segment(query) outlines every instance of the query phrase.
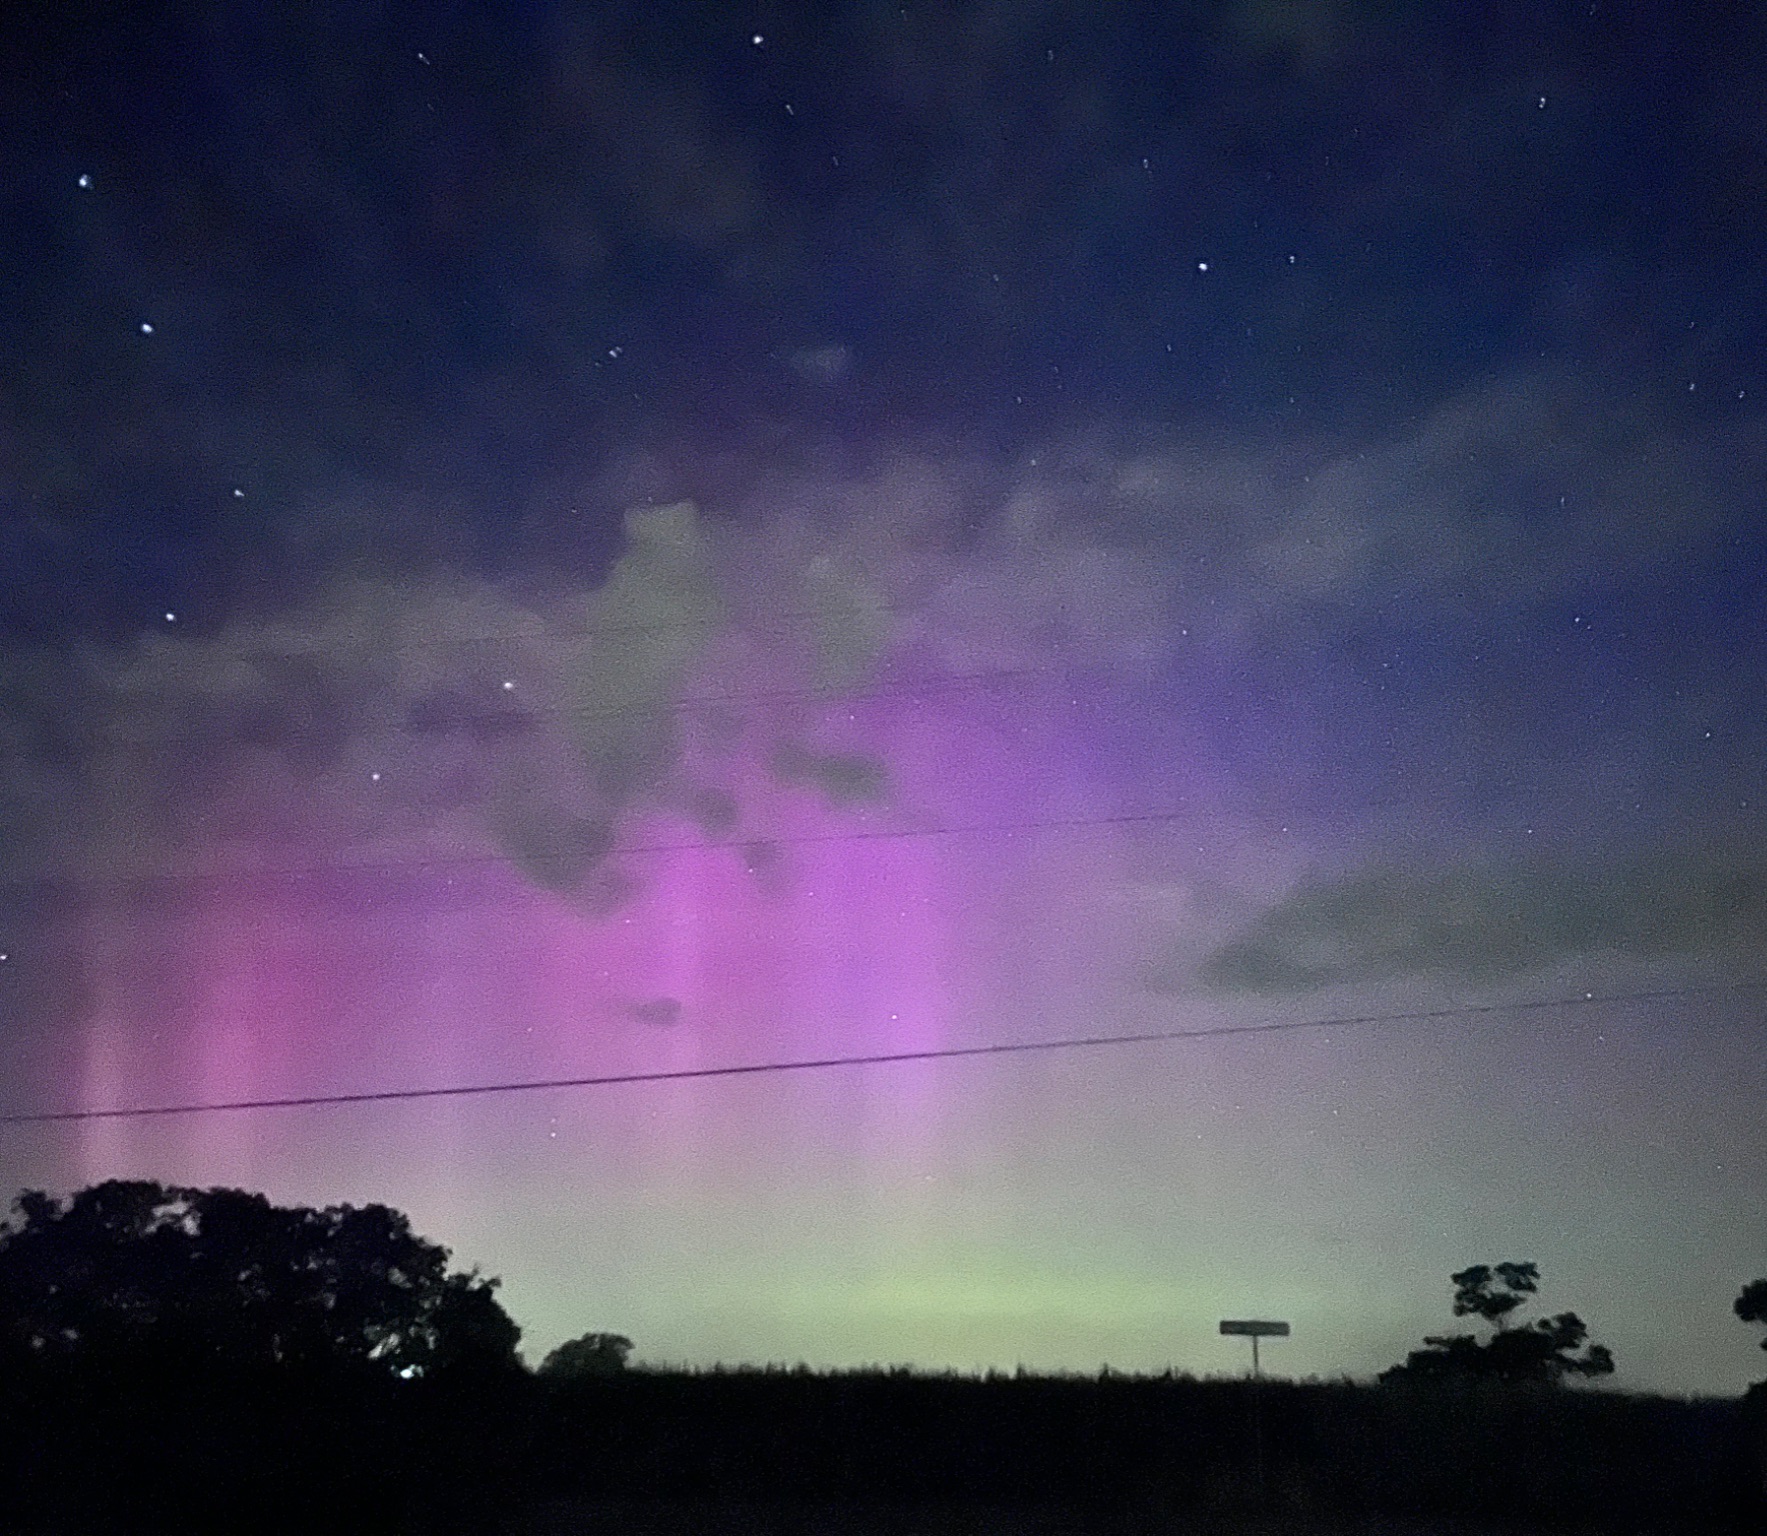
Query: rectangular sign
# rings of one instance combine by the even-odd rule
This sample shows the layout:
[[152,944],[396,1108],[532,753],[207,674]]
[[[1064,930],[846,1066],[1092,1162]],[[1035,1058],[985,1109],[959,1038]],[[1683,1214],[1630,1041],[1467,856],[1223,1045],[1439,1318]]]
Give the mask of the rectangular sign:
[[1222,1335],[1265,1337],[1285,1337],[1290,1335],[1290,1324],[1284,1321],[1246,1320],[1221,1320],[1219,1330]]

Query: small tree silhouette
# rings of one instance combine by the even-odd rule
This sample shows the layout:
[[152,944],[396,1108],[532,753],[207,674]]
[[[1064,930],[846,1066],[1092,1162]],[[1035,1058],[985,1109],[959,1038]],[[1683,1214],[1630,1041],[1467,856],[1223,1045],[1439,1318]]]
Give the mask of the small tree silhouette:
[[557,1379],[575,1379],[591,1376],[611,1376],[624,1371],[634,1345],[632,1340],[620,1334],[593,1332],[563,1343],[548,1354],[539,1367],[539,1375]]
[[1615,1367],[1611,1351],[1601,1344],[1586,1344],[1588,1329],[1575,1312],[1565,1312],[1518,1327],[1510,1326],[1509,1316],[1538,1290],[1539,1270],[1536,1264],[1508,1262],[1494,1266],[1476,1265],[1450,1276],[1455,1289],[1453,1309],[1455,1316],[1475,1316],[1492,1325],[1494,1333],[1482,1342],[1473,1335],[1426,1336],[1424,1349],[1411,1352],[1403,1363],[1390,1368],[1378,1378],[1384,1383],[1425,1380],[1489,1380],[1507,1383],[1561,1383],[1569,1377],[1610,1375]]
[[[1734,1310],[1738,1318],[1746,1323],[1756,1323],[1767,1324],[1767,1278],[1752,1281],[1746,1284],[1734,1303]],[[1761,1347],[1767,1351],[1767,1335],[1763,1336]]]

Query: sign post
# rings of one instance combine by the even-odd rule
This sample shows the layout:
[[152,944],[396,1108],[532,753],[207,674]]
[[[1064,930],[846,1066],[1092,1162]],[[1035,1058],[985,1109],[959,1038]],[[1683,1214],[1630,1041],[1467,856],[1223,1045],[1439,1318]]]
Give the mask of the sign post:
[[1265,1490],[1265,1476],[1260,1389],[1261,1375],[1259,1355],[1259,1340],[1264,1337],[1288,1337],[1291,1325],[1285,1321],[1255,1320],[1222,1320],[1218,1327],[1222,1336],[1243,1336],[1251,1338],[1253,1363],[1252,1414],[1253,1423],[1255,1484],[1260,1501]]
[[1253,1357],[1253,1378],[1258,1379],[1260,1375],[1259,1340],[1263,1337],[1287,1337],[1290,1333],[1290,1324],[1284,1321],[1248,1320],[1222,1320],[1219,1325],[1220,1334],[1226,1336],[1247,1336],[1251,1338]]

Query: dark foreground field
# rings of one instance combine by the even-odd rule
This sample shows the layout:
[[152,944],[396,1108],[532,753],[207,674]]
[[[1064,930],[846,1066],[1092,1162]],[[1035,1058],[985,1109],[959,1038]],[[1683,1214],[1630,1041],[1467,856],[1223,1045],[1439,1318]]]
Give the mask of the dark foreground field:
[[506,1536],[1079,1536],[1265,1536],[1506,1536],[1527,1531],[1719,1536],[1767,1531],[1760,1494],[1763,1399],[1689,1401],[1567,1389],[1429,1388],[1151,1378],[945,1377],[886,1372],[815,1375],[805,1372],[628,1373],[567,1383],[515,1372],[400,1382],[374,1370],[322,1375],[195,1373],[173,1362],[133,1362],[56,1375],[15,1373],[0,1385],[0,1530],[21,1533],[271,1532],[502,1533]]
[[[1022,1509],[964,1506],[891,1507],[860,1504],[788,1504],[587,1500],[555,1502],[523,1511],[502,1528],[501,1536],[1528,1536],[1552,1528],[1526,1522],[1471,1521],[1454,1517],[1414,1518],[1376,1516],[1325,1518],[1298,1512],[1128,1512],[1078,1508]],[[1606,1527],[1645,1536],[1660,1528],[1648,1525]]]

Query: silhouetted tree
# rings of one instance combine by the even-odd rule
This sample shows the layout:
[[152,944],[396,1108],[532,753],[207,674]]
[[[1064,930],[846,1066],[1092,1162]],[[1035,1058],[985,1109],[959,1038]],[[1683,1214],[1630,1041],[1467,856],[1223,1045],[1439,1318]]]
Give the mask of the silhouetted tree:
[[[1746,1284],[1734,1303],[1734,1312],[1743,1322],[1767,1324],[1767,1278],[1754,1280]],[[1764,1335],[1760,1346],[1767,1351],[1767,1335]]]
[[1566,1312],[1518,1327],[1509,1325],[1509,1315],[1538,1290],[1539,1267],[1531,1262],[1473,1266],[1450,1277],[1455,1289],[1453,1311],[1456,1316],[1476,1316],[1492,1325],[1495,1332],[1482,1342],[1473,1335],[1426,1336],[1424,1349],[1411,1352],[1403,1363],[1390,1368],[1378,1378],[1384,1383],[1408,1381],[1489,1380],[1510,1383],[1559,1383],[1571,1376],[1593,1377],[1614,1372],[1613,1354],[1602,1344],[1586,1344],[1588,1328],[1574,1312]]
[[1453,1311],[1455,1316],[1475,1315],[1492,1324],[1500,1331],[1505,1328],[1508,1315],[1538,1291],[1538,1266],[1531,1262],[1505,1262],[1494,1266],[1476,1265],[1450,1276],[1455,1292]]
[[603,1332],[592,1332],[562,1344],[548,1354],[539,1367],[539,1373],[545,1377],[567,1379],[618,1374],[626,1368],[628,1358],[634,1346],[632,1340],[622,1335]]
[[222,1188],[204,1190],[121,1180],[97,1184],[59,1201],[37,1190],[20,1193],[0,1231],[0,1332],[11,1350],[45,1362],[138,1353],[231,1365],[326,1365],[371,1363],[410,1376],[463,1365],[517,1370],[519,1329],[493,1297],[497,1280],[448,1271],[449,1250],[412,1233],[407,1216],[386,1206],[274,1207],[263,1195]]

